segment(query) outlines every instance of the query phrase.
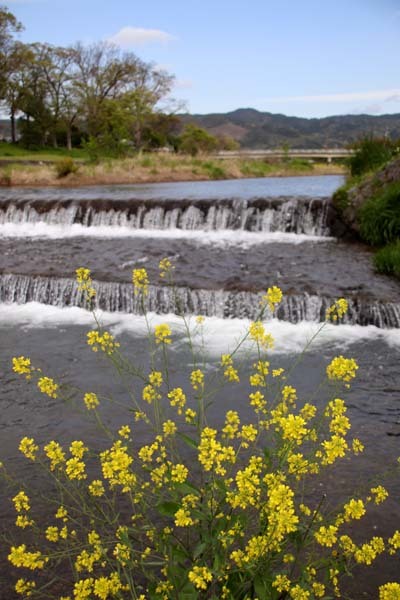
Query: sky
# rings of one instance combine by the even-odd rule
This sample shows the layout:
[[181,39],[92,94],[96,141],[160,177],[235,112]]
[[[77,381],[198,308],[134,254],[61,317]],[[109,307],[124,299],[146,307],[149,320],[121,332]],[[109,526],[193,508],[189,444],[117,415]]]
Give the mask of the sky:
[[400,0],[140,0],[4,0],[0,0],[26,27],[19,39],[25,42],[45,42],[57,45],[69,45],[79,41],[88,44],[103,40],[108,40],[173,74],[176,78],[172,96],[183,103],[185,111],[197,114],[232,111],[238,108],[250,107],[258,110],[310,118],[346,114],[377,114],[400,113]]

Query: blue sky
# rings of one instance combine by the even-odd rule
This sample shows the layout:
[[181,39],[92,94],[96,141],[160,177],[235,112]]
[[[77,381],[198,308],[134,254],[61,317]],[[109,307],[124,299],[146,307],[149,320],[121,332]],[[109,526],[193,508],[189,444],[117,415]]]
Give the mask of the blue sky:
[[400,112],[400,0],[149,0],[112,0],[2,0],[4,4],[18,17],[25,27],[21,40],[28,42],[38,41],[66,45],[79,41],[86,43],[110,39],[146,60],[162,66],[177,77],[173,97],[186,102],[186,109],[193,113],[224,112],[241,107],[252,107],[260,110],[309,117],[354,113],[380,114]]

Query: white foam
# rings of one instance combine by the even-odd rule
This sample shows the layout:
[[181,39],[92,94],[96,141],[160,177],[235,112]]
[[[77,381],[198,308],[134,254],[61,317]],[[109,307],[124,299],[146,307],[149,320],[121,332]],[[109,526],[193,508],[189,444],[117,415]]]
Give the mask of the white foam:
[[[92,328],[94,324],[93,315],[88,311],[76,307],[62,308],[36,303],[29,303],[24,305],[10,304],[0,304],[0,326],[18,325],[25,329],[34,328],[53,328],[75,325]],[[203,337],[208,356],[217,356],[224,352],[231,352],[247,332],[250,321],[245,319],[222,319],[214,317],[206,317],[201,328],[197,325],[194,317],[187,317],[194,340],[199,345]],[[391,347],[400,350],[400,329],[383,330],[374,326],[340,325],[326,324],[312,343],[312,348],[338,347],[342,350],[357,342],[382,340]],[[321,327],[321,323],[305,322],[294,324],[274,319],[265,323],[266,330],[271,333],[275,340],[275,346],[271,353],[280,354],[300,353],[307,343]],[[100,322],[116,336],[126,333],[135,336],[147,336],[146,322],[143,316],[96,311]],[[177,343],[184,341],[185,331],[182,319],[175,315],[159,315],[149,312],[148,319],[151,327],[162,322],[170,325]],[[247,341],[243,346],[244,350],[249,351],[253,345]]]
[[332,237],[280,232],[253,232],[238,230],[228,230],[224,229],[211,231],[203,230],[163,229],[138,229],[126,227],[95,226],[87,227],[80,224],[64,225],[57,224],[53,225],[41,222],[33,223],[6,223],[0,225],[0,238],[26,238],[65,239],[77,237],[110,238],[147,238],[170,239],[188,239],[200,244],[235,245],[249,246],[264,243],[282,243],[299,244],[307,242],[320,242],[335,241]]

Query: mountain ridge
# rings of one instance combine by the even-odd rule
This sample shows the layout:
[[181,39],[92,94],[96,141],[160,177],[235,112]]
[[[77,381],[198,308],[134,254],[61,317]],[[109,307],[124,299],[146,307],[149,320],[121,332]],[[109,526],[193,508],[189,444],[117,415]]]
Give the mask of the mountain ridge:
[[183,123],[192,123],[204,128],[211,133],[218,136],[228,136],[237,140],[243,148],[257,149],[270,148],[279,148],[287,144],[291,148],[305,148],[344,147],[367,135],[400,139],[400,114],[391,114],[375,116],[366,114],[348,115],[336,115],[319,118],[309,118],[289,116],[278,113],[263,112],[246,106],[226,113],[184,114],[178,115]]

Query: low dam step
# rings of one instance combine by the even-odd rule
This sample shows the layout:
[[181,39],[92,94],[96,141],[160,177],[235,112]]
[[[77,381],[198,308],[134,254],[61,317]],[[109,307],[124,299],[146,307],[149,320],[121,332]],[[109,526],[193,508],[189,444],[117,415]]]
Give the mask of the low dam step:
[[[194,314],[227,318],[241,318],[256,319],[260,313],[260,305],[263,294],[240,291],[192,289],[187,287],[150,286],[146,302],[148,311],[159,313]],[[86,307],[87,303],[75,280],[69,278],[35,277],[13,274],[2,274],[0,278],[0,303],[11,303],[24,304],[30,302],[36,302],[61,307]],[[363,325],[373,325],[380,328],[400,328],[400,303],[368,302],[353,297],[349,302],[349,310],[340,323]],[[285,296],[276,314],[278,319],[294,323],[306,321],[320,322],[325,320],[325,312],[335,299],[324,296],[301,294]],[[96,292],[95,306],[108,312],[141,313],[141,301],[134,295],[132,285],[127,283],[106,282],[96,281],[94,285]],[[267,311],[264,316],[270,316]]]

